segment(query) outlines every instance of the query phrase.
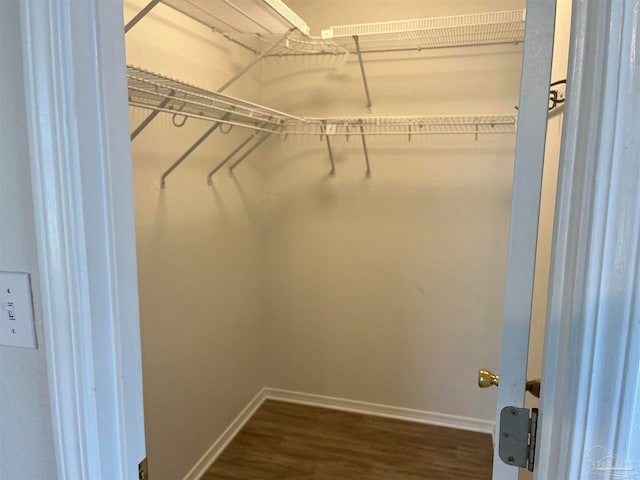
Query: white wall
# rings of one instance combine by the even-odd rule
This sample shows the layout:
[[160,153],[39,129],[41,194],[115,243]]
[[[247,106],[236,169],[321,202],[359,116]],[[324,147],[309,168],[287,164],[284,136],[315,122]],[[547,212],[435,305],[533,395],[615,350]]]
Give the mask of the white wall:
[[[358,138],[334,138],[337,176],[330,179],[326,147],[317,137],[270,142],[270,155],[262,168],[269,185],[270,216],[267,225],[267,337],[269,361],[266,382],[269,386],[493,421],[495,408],[496,390],[478,391],[477,370],[481,367],[498,369],[515,135],[500,136],[460,136],[405,139],[368,138],[373,178],[364,179],[364,159]],[[522,47],[513,45],[366,57],[366,70],[376,115],[494,113],[513,113],[518,97]],[[338,114],[367,115],[358,64],[353,56],[342,70],[335,70],[328,59],[298,62],[272,58],[265,65],[265,101],[283,110],[306,115]],[[292,0],[288,3],[319,33],[320,26],[524,7],[522,2],[356,1],[352,2]]]
[[[262,256],[262,180],[252,173],[249,161],[238,168],[238,180],[231,179],[224,170],[215,179],[215,190],[206,185],[205,176],[248,132],[235,128],[227,135],[216,132],[168,178],[165,191],[160,189],[160,174],[175,160],[211,125],[190,119],[183,128],[175,128],[167,115],[161,115],[132,142],[134,173],[147,449],[151,477],[158,480],[177,480],[185,475],[262,386],[261,262]],[[252,58],[236,49],[231,56],[228,43],[201,25],[160,5],[127,35],[127,59],[129,63],[213,89],[217,88]],[[259,69],[229,88],[228,93],[244,98],[259,99]],[[124,3],[127,20],[147,2]],[[133,130],[148,112],[132,108],[131,125]]]
[[57,479],[55,462],[42,323],[39,298],[37,256],[29,164],[29,155],[24,100],[19,1],[0,1],[0,104],[0,178],[2,182],[0,189],[0,270],[30,272],[33,289],[38,349],[24,349],[0,346],[0,479],[5,480],[23,480],[27,479],[50,480]]

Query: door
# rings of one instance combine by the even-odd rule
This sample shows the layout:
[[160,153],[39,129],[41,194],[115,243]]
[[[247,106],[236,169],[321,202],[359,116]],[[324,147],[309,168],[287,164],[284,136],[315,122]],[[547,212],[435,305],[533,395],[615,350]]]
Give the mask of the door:
[[[527,4],[524,47],[516,145],[505,299],[503,323],[499,389],[496,422],[496,432],[500,431],[500,413],[506,407],[524,407],[535,262],[536,245],[537,241],[548,108],[548,102],[555,24],[556,0],[529,0]],[[499,456],[501,436],[496,433],[496,448],[494,452],[493,480],[518,480],[519,468],[503,462]]]

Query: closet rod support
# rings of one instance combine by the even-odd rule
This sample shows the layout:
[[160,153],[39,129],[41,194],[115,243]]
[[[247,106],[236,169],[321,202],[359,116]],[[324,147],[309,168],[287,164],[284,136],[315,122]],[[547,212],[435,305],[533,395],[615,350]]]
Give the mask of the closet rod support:
[[240,78],[254,66],[258,63],[289,36],[296,28],[291,28],[286,32],[274,43],[268,48],[264,51],[259,54],[255,59],[236,74],[224,84],[216,91],[219,93],[221,93],[226,89],[232,84]]
[[324,130],[325,135],[324,135],[327,146],[329,158],[330,159],[331,167],[330,175],[331,177],[335,177],[335,166],[333,154],[330,139],[328,134],[326,134],[326,127],[325,125]]
[[369,90],[363,61],[362,54],[359,42],[359,38],[358,35],[354,35],[353,37],[355,44],[361,72],[363,82],[367,101],[367,109],[371,114],[372,108],[372,104]]
[[212,177],[232,158],[256,137],[256,133],[254,132],[247,138],[237,147],[221,162],[210,172],[208,173],[207,178],[207,184],[210,185],[212,184]]
[[[161,188],[165,188],[166,182],[166,178],[194,151],[217,129],[223,124],[218,122],[212,125],[181,157],[177,160],[162,174],[161,179]],[[223,118],[225,121],[231,114],[227,114]]]
[[125,34],[152,10],[161,0],[151,0],[149,4],[148,4],[137,14],[126,24],[124,28]]
[[362,142],[364,154],[366,165],[366,176],[367,178],[371,178],[371,172],[367,146],[365,136],[364,127],[361,121],[359,127],[360,129]]
[[234,163],[230,166],[229,171],[230,175],[233,175],[233,170],[246,158],[263,143],[270,137],[271,133],[263,133],[261,138],[247,151]]
[[152,111],[140,124],[131,134],[130,138],[132,142],[151,122],[171,100],[170,96],[174,96],[175,92],[171,91],[168,97],[164,98],[160,104],[158,105],[157,110]]

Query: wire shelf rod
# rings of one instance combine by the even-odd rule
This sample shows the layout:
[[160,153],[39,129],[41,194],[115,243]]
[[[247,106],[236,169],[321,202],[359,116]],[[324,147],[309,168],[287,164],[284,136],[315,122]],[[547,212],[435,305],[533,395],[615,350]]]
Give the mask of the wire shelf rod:
[[[375,131],[366,131],[363,133],[356,131],[349,132],[349,135],[356,136],[404,136],[408,137],[410,133],[414,137],[428,135],[465,135],[463,134],[476,135],[475,129],[457,130],[427,130],[419,131],[404,129],[393,131],[389,130]],[[286,130],[285,133],[292,136],[312,136],[323,135],[322,132],[305,130]],[[514,128],[508,130],[502,129],[493,129],[479,130],[478,135],[497,134],[516,134],[515,125]],[[326,136],[335,137],[346,136],[345,133],[338,132],[338,133]]]
[[[206,121],[230,125],[253,130],[261,131],[267,133],[276,133],[277,131],[270,129],[261,127],[256,124],[243,123],[238,121],[228,120],[223,117],[221,118],[214,118],[202,115],[182,111],[182,112],[176,112],[175,110],[166,108],[158,109],[158,107],[150,106],[146,104],[129,100],[129,105],[131,106],[149,110],[159,110],[164,113],[174,114],[179,113],[179,115]],[[282,123],[278,126],[282,127]]]
[[[280,37],[276,42],[263,52],[226,82],[215,92],[220,94],[239,79],[259,62],[290,35],[296,28],[292,27]],[[136,136],[157,116],[153,114],[143,121],[140,128],[136,129]],[[140,19],[160,1],[153,0],[143,11],[146,10],[143,15],[140,16]],[[161,101],[160,106],[164,107],[168,102],[163,105]],[[155,92],[156,96],[160,95],[159,92]],[[135,89],[135,87],[128,86],[131,89]],[[231,3],[227,2],[230,5],[235,8]],[[141,79],[137,79],[140,81],[145,81]],[[164,177],[163,175],[163,186],[164,184]],[[246,104],[248,102],[242,102]],[[139,21],[139,19],[135,22]],[[193,92],[189,94],[193,94]]]
[[505,11],[486,12],[452,16],[437,17],[370,23],[334,26],[322,31],[322,39],[333,39],[351,37],[355,35],[365,36],[378,35],[390,35],[409,32],[454,29],[472,29],[470,33],[474,33],[485,27],[496,27],[513,25],[519,27],[524,25],[526,10],[509,10]]
[[[303,118],[248,101],[229,96],[215,92],[207,91],[198,87],[192,87],[199,90],[197,91],[190,90],[186,88],[181,88],[180,82],[170,83],[168,82],[162,83],[140,78],[130,75],[129,90],[143,93],[152,97],[167,97],[173,90],[175,99],[178,103],[188,102],[211,108],[216,108],[216,103],[226,105],[230,108],[236,109],[241,108],[252,111],[264,113],[273,116],[294,120],[300,120]],[[190,96],[203,101],[212,103],[199,103],[195,100],[190,100]],[[142,86],[131,83],[138,81],[149,88],[143,88]],[[160,89],[167,90],[167,93],[160,93]],[[182,93],[185,96],[177,96]],[[182,85],[189,86],[187,83]]]
[[[301,120],[301,117],[293,115],[249,101],[238,98],[217,92],[212,91],[165,76],[129,65],[127,75],[129,82],[129,89],[140,91],[153,96],[162,95],[158,90],[162,89],[176,92],[176,99],[183,101],[190,96],[196,97],[206,101],[214,101],[236,107],[240,106],[258,111],[268,112],[269,115],[284,117],[295,120]],[[177,95],[182,93],[184,97]]]
[[[201,115],[206,117],[205,112],[210,111],[227,114],[228,113],[242,117],[246,117],[250,120],[262,120],[275,125],[282,125],[283,119],[272,119],[274,115],[267,111],[247,110],[243,110],[241,106],[238,107],[229,102],[224,102],[225,107],[199,102],[191,101],[186,98],[177,98],[173,95],[155,94],[155,96],[163,99],[161,103],[156,106],[145,102],[145,98],[141,96],[130,95],[130,105],[134,102],[147,105],[152,109],[157,109],[160,111],[170,111],[176,114],[183,115],[195,112],[185,110],[186,106],[195,107],[197,111],[196,115]],[[172,101],[183,104],[182,108],[178,109],[167,105]],[[148,93],[131,87],[130,91],[138,91],[141,93]],[[213,114],[210,118],[217,119]]]
[[[409,135],[474,133],[477,124],[479,134],[496,133],[515,133],[517,125],[517,117],[513,115],[499,115],[487,117],[462,117],[453,116],[431,117],[386,117],[368,118],[363,121],[364,135]],[[324,135],[326,131],[326,125],[335,125],[336,131],[328,135],[362,135],[363,133],[357,129],[347,131],[348,126],[357,127],[362,119],[354,118],[322,118],[301,117],[296,120],[276,122],[271,121],[271,125],[276,126],[285,134],[298,135]],[[267,128],[256,123],[251,123],[204,115],[182,110],[179,114],[188,117],[212,122],[216,122],[269,133],[278,133],[273,129]],[[176,113],[175,109],[151,105],[131,98],[129,104],[135,107],[172,114]],[[256,117],[247,117],[255,121]]]
[[[468,125],[463,128],[454,128],[439,126],[431,126],[430,128],[416,129],[407,127],[402,129],[392,130],[385,128],[379,130],[351,131],[347,132],[338,130],[336,133],[327,135],[331,137],[350,136],[406,136],[408,139],[410,134],[413,137],[428,135],[460,135],[465,134],[476,135],[475,125]],[[485,126],[479,127],[477,132],[479,135],[494,134],[516,134],[516,124],[510,124],[499,126]],[[312,129],[301,129],[305,126],[299,126],[294,128],[291,127],[285,130],[286,135],[299,136],[310,136],[325,135],[324,130]]]

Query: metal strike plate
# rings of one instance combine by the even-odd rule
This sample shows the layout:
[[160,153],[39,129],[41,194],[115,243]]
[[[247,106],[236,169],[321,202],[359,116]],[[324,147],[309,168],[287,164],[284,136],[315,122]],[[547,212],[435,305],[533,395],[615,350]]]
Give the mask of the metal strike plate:
[[147,457],[145,457],[139,464],[139,480],[149,480],[148,470]]
[[500,419],[499,457],[507,464],[523,468],[527,468],[527,464],[529,455],[529,428],[530,422],[528,409],[508,406],[501,410]]

